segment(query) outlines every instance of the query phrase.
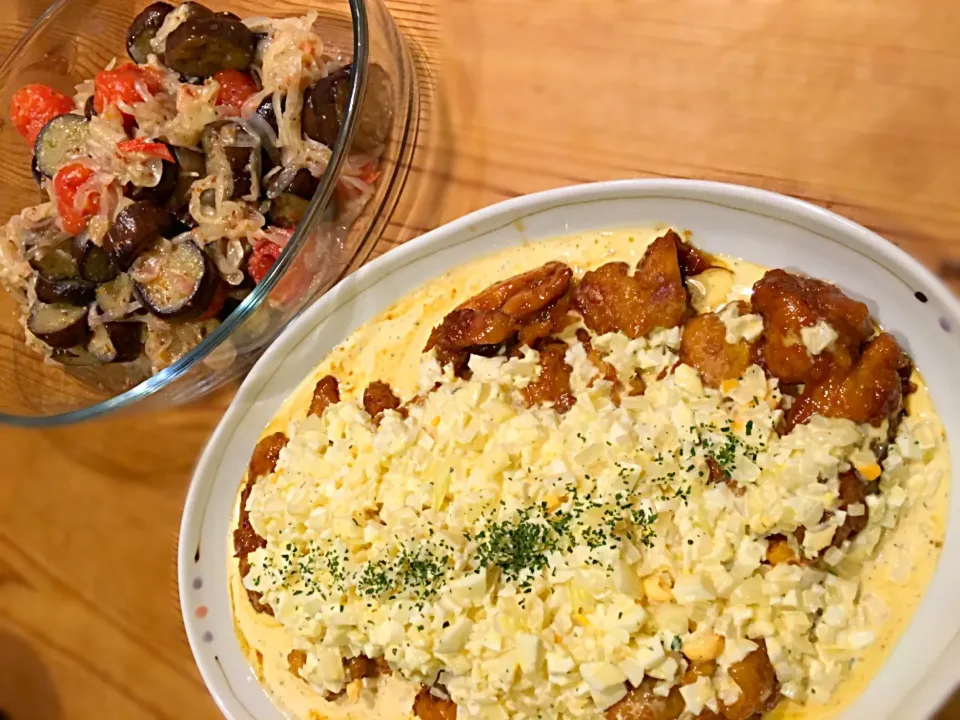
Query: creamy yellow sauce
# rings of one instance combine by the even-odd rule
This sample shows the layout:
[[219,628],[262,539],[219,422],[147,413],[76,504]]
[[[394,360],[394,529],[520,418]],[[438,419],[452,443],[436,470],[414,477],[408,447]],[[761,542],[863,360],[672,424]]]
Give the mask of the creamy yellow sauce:
[[[385,380],[404,398],[415,394],[421,353],[431,331],[451,309],[496,281],[556,260],[566,262],[579,275],[608,261],[624,261],[634,267],[649,244],[666,230],[664,226],[635,230],[593,232],[526,244],[467,263],[423,285],[360,328],[330,353],[287,399],[263,434],[286,430],[290,420],[305,417],[317,379],[331,373],[338,378],[343,399],[358,396],[372,380]],[[892,613],[878,630],[876,641],[857,658],[849,674],[825,704],[799,705],[785,699],[767,718],[796,720],[835,718],[863,692],[906,628],[928,586],[937,563],[944,538],[948,506],[950,460],[944,431],[922,378],[913,373],[918,390],[907,399],[908,414],[933,419],[941,439],[940,449],[932,463],[943,479],[935,491],[922,502],[911,504],[894,530],[886,532],[878,553],[905,552],[914,565],[906,583],[892,582],[885,566],[870,566],[862,577],[862,589],[882,598]],[[237,635],[261,683],[284,711],[297,718],[410,718],[417,687],[395,675],[379,682],[377,693],[364,692],[359,703],[350,706],[326,702],[303,681],[289,673],[286,656],[293,647],[291,637],[273,618],[255,612],[248,601],[230,542],[229,576]],[[715,268],[687,281],[698,313],[715,309],[734,295],[749,296],[749,290],[766,269],[742,260],[722,258],[729,271]]]

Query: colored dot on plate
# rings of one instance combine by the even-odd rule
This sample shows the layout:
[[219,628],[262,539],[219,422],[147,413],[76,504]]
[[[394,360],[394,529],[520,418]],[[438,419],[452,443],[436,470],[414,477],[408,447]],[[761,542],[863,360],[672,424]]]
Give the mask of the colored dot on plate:
[[203,582],[201,577],[197,577],[193,579],[192,584],[193,589],[198,590],[202,588]]
[[951,326],[948,320],[944,317],[939,317],[939,323],[942,329],[946,332],[951,332]]
[[213,636],[212,632],[208,631],[206,631],[202,636],[203,641],[207,643],[209,643],[213,641]]
[[199,606],[195,611],[195,616],[199,619],[205,618],[208,612],[208,608],[205,606]]

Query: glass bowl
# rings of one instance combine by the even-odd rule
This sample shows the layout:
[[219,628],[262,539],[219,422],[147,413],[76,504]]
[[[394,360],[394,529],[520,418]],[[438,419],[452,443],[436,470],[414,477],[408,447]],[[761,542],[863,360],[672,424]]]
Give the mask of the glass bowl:
[[[253,16],[286,17],[317,11],[317,29],[328,53],[332,49],[354,64],[344,116],[329,162],[304,217],[270,271],[232,312],[191,351],[159,372],[136,383],[125,364],[71,367],[50,361],[27,346],[16,301],[0,288],[0,422],[24,426],[53,426],[88,420],[122,408],[152,409],[193,400],[244,374],[291,319],[367,258],[393,214],[411,165],[419,118],[419,97],[413,62],[405,41],[381,0],[318,0],[307,5],[268,0],[254,4],[243,0],[203,0],[212,10],[233,12],[242,18]],[[77,83],[91,78],[113,58],[126,59],[125,34],[128,24],[151,0],[57,0],[37,19],[0,66],[0,137],[9,157],[0,169],[0,223],[40,200],[31,172],[32,151],[9,123],[8,111],[11,94],[27,83],[46,83],[72,96]],[[385,71],[391,87],[392,119],[386,147],[380,159],[373,193],[351,225],[333,230],[323,217],[336,192],[360,116],[370,70],[375,64]],[[13,28],[21,27],[22,17],[3,22]]]

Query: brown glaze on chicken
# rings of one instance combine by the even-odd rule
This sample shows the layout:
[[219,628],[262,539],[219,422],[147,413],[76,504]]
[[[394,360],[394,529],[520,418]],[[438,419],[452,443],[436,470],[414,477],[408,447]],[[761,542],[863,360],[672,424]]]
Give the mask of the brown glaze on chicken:
[[605,711],[606,720],[677,720],[685,709],[685,702],[677,687],[672,687],[666,697],[654,694],[656,682],[652,677],[646,677],[638,686],[630,689],[626,696]]
[[734,380],[740,378],[753,362],[754,346],[743,339],[733,344],[726,342],[726,326],[717,313],[708,313],[689,318],[684,325],[679,355],[680,361],[695,368],[699,371],[703,385],[718,389],[724,380]]
[[386,410],[394,410],[405,418],[407,413],[406,408],[401,407],[401,402],[399,398],[393,391],[389,384],[381,381],[374,381],[365,389],[363,397],[363,407],[372,418],[375,424],[379,424]]
[[561,341],[548,339],[539,343],[538,348],[540,355],[540,373],[522,392],[528,406],[540,404],[552,403],[558,413],[566,413],[577,401],[571,392],[570,379],[572,367],[566,363],[564,358],[568,348],[567,344]]
[[759,646],[742,660],[731,665],[728,669],[729,676],[740,688],[741,692],[736,702],[729,706],[721,704],[721,713],[725,720],[749,720],[774,706],[779,699],[779,691],[775,672],[768,656],[764,640],[755,640]]
[[[780,269],[769,270],[755,285],[752,300],[753,311],[763,316],[762,357],[768,373],[785,383],[808,383],[818,380],[833,368],[847,368],[855,362],[861,345],[873,332],[873,325],[867,306],[846,296],[838,287],[822,281],[792,274]],[[827,322],[839,336],[832,346],[813,358],[802,341],[801,330],[806,327],[812,327],[822,320]]]
[[261,439],[254,448],[248,467],[248,480],[253,481],[275,471],[280,451],[288,444],[288,439],[284,433],[276,432]]
[[900,371],[910,367],[910,362],[892,335],[882,333],[869,342],[860,358],[852,368],[833,367],[821,381],[809,383],[791,408],[787,417],[787,430],[791,429],[816,414],[831,418],[845,418],[858,423],[870,423],[878,427],[884,419],[896,421],[903,407],[903,387]]
[[427,686],[423,686],[415,698],[413,706],[414,714],[421,720],[456,720],[457,714],[457,706],[453,701],[440,698],[432,694]]
[[667,236],[672,236],[676,243],[678,254],[678,259],[682,274],[686,277],[697,275],[711,268],[722,268],[723,266],[714,256],[681,239],[674,231],[668,231]]
[[[239,560],[239,574],[242,579],[251,571],[247,555],[260,548],[266,547],[266,540],[256,533],[250,521],[247,503],[255,482],[261,477],[275,471],[280,451],[289,441],[284,433],[276,432],[261,439],[255,447],[249,463],[246,482],[241,492],[239,503],[238,523],[233,535],[235,555]],[[273,609],[262,602],[262,594],[248,589],[246,593],[255,612],[273,615]]]
[[629,266],[622,262],[609,263],[586,273],[572,293],[572,303],[583,317],[588,328],[598,334],[620,331],[632,338],[643,337],[656,327],[674,327],[682,323],[688,312],[688,293],[684,284],[678,258],[678,236],[671,231],[653,242],[647,249],[634,274],[629,274]]
[[339,384],[337,379],[331,375],[326,375],[318,381],[315,387],[309,409],[307,415],[312,415],[321,416],[327,407],[340,402]]
[[572,278],[572,270],[561,262],[552,262],[535,269],[495,284],[463,303],[445,317],[441,324],[433,329],[424,351],[428,352],[436,346],[438,359],[441,364],[452,364],[457,375],[464,376],[468,371],[466,365],[470,354],[492,356],[508,346],[516,343],[532,345],[535,341],[560,330],[566,325],[569,305],[565,297]]

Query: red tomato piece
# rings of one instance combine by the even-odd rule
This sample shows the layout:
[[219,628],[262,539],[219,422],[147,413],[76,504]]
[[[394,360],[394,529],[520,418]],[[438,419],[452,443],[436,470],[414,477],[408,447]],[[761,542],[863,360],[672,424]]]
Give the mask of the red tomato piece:
[[33,146],[42,127],[53,118],[68,113],[74,109],[74,103],[71,98],[49,86],[42,84],[31,84],[21,88],[13,94],[10,104],[10,115],[12,123],[17,131]]
[[90,217],[96,215],[100,208],[100,193],[95,191],[88,194],[79,208],[77,204],[77,195],[80,188],[94,175],[94,171],[89,167],[81,163],[70,163],[60,168],[53,178],[55,200],[62,227],[65,232],[75,235],[84,230]]
[[239,113],[243,102],[258,91],[255,81],[249,74],[238,70],[227,69],[219,71],[213,75],[213,79],[219,83],[220,87],[215,105],[226,107]]
[[248,273],[255,283],[261,282],[282,252],[283,248],[278,244],[268,240],[262,240],[256,244],[248,260],[247,267]]
[[151,141],[145,138],[136,138],[131,140],[122,141],[117,144],[117,149],[122,153],[140,153],[159,158],[171,163],[175,162],[174,158],[167,145],[161,142],[157,142]]
[[144,101],[140,91],[141,87],[152,93],[158,92],[162,86],[162,73],[152,68],[143,68],[130,64],[124,64],[113,69],[98,72],[95,77],[94,108],[100,114],[106,106],[123,102],[128,105],[133,105]]

